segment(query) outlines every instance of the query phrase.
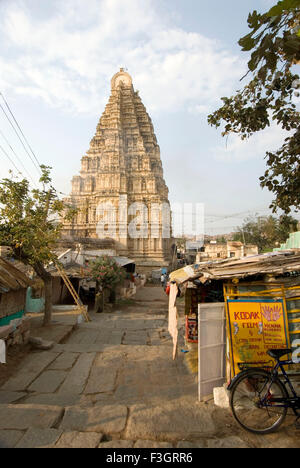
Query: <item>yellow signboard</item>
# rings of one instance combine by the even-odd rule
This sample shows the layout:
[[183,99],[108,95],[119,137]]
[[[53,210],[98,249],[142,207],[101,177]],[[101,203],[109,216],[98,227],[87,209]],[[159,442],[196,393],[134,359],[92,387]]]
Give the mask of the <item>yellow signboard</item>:
[[287,329],[287,315],[284,306],[283,301],[278,300],[274,301],[272,300],[263,302],[257,301],[230,300],[227,302],[228,308],[228,332],[230,343],[230,354],[233,374],[235,375],[240,372],[238,365],[240,363],[250,363],[254,366],[272,365],[272,360],[266,352],[270,349],[288,348],[289,344]]

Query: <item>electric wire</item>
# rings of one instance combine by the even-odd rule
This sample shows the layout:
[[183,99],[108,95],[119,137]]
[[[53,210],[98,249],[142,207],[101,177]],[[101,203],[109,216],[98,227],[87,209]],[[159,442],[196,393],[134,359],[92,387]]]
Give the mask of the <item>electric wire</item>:
[[13,119],[18,128],[21,133],[31,152],[38,165],[39,170],[41,165],[37,158],[29,143],[22,130],[15,117],[2,92],[0,92],[0,96],[1,96],[5,104]]
[[1,103],[0,102],[0,107],[10,124],[18,138],[24,149],[27,154],[37,170],[40,176],[41,172],[40,168],[35,162],[28,151],[19,135],[10,119],[4,109]]
[[[37,185],[22,162],[20,157],[18,156],[9,142],[0,128],[0,134],[6,143],[10,148],[16,158],[28,176],[31,180],[33,184],[37,187]],[[20,171],[19,172],[23,175]]]
[[0,148],[2,151],[6,156],[10,162],[15,168],[19,174],[23,175],[22,173],[15,164],[13,160],[12,160],[8,154],[0,144]]

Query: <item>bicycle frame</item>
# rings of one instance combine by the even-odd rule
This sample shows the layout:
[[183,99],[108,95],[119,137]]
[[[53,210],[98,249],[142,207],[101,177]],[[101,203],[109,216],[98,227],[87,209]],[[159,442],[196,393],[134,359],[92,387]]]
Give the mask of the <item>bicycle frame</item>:
[[[294,412],[297,417],[299,413],[296,411],[300,409],[300,398],[297,394],[283,366],[285,366],[293,364],[293,361],[289,360],[287,361],[277,361],[275,366],[271,372],[271,381],[268,389],[264,398],[260,402],[262,406],[267,407],[271,407],[291,408]],[[270,401],[268,398],[269,392],[273,384],[279,377],[278,369],[280,369],[284,378],[283,384],[286,388],[288,386],[293,396],[285,398],[274,398]]]

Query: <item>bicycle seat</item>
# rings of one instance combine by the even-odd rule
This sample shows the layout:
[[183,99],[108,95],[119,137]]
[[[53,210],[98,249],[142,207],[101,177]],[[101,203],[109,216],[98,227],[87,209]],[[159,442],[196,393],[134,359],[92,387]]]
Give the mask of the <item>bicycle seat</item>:
[[271,349],[267,351],[267,353],[268,355],[275,359],[280,359],[280,357],[284,356],[292,352],[292,350],[290,349]]

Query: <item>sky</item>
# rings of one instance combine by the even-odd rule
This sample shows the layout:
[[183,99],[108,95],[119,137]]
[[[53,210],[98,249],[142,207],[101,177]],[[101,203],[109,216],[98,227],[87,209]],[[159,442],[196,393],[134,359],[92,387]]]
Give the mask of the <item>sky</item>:
[[240,51],[237,40],[248,32],[247,17],[251,10],[266,11],[274,2],[270,0],[230,0],[224,1],[181,0],[47,0],[0,0],[0,88],[34,153],[26,152],[0,108],[0,178],[8,176],[13,163],[24,175],[34,182],[38,179],[38,172],[34,164],[35,160],[52,167],[53,184],[62,195],[70,192],[72,176],[79,173],[81,158],[88,149],[100,117],[109,98],[111,77],[123,66],[127,69],[151,118],[160,147],[165,179],[169,189],[170,203],[205,204],[205,234],[219,234],[234,231],[248,215],[270,215],[268,207],[272,199],[272,193],[261,189],[258,178],[265,172],[265,151],[279,148],[285,135],[281,129],[272,127],[244,142],[237,137],[222,138],[221,132],[207,125],[207,115],[220,107],[220,97],[230,95],[243,86],[240,80],[247,70],[248,54]]

